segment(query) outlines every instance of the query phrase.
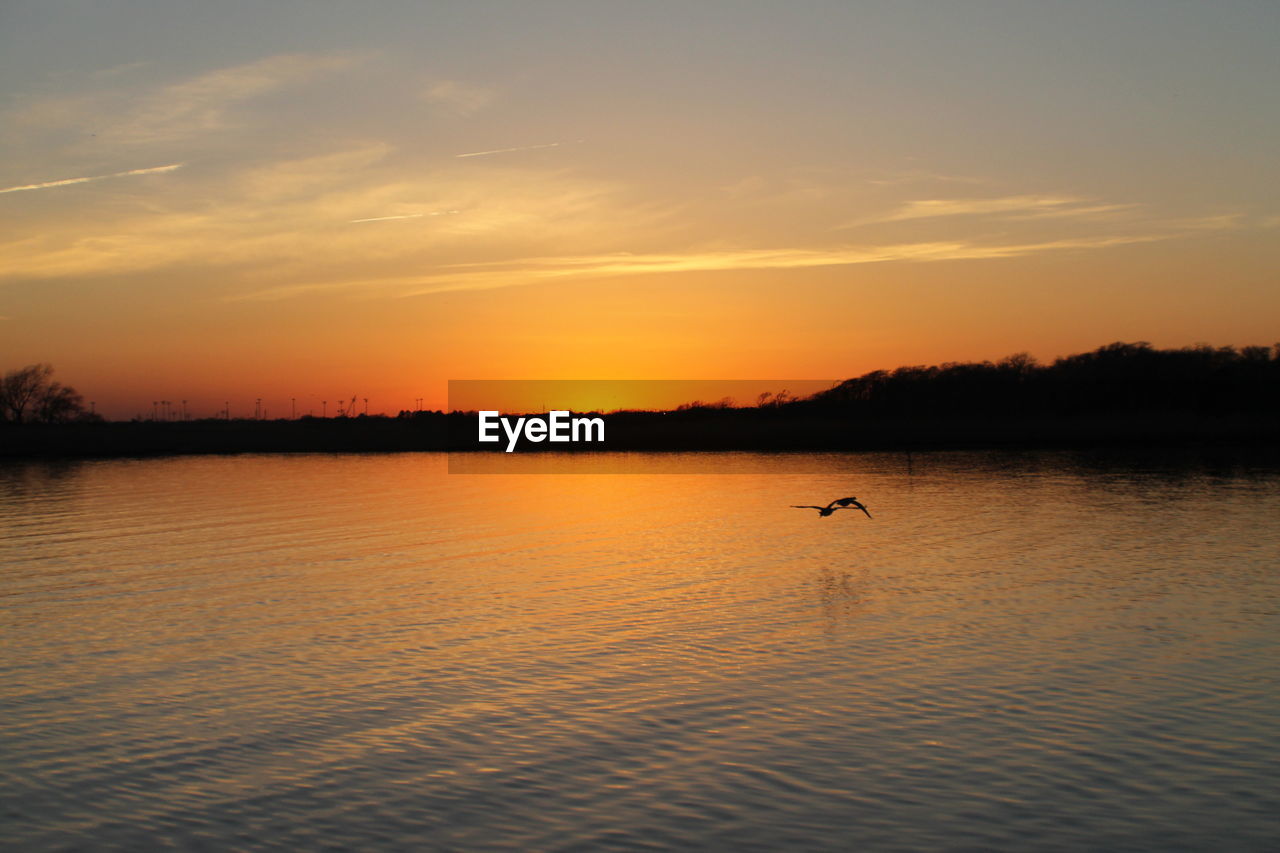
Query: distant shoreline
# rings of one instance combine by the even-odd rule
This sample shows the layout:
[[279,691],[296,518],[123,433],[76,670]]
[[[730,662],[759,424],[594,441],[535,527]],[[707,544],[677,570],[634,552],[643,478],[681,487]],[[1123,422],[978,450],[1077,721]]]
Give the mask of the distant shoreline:
[[[1161,414],[1048,416],[990,419],[957,416],[934,418],[889,417],[863,418],[812,413],[796,414],[751,410],[616,413],[608,416],[609,432],[605,442],[576,449],[565,445],[525,444],[516,453],[784,451],[861,451],[1131,448],[1219,445],[1280,446],[1280,417],[1265,415],[1223,415]],[[370,417],[268,421],[109,422],[48,425],[6,425],[0,429],[0,459],[53,458],[103,458],[254,453],[502,452],[476,442],[475,416],[462,414],[421,413],[404,418]]]

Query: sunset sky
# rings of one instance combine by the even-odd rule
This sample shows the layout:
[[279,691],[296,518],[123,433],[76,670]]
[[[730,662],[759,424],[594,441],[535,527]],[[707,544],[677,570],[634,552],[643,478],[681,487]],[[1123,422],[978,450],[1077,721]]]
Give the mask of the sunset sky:
[[250,414],[258,397],[274,415],[359,395],[377,412],[443,404],[449,378],[843,378],[879,368],[1030,353],[1045,359],[1122,339],[1164,346],[1271,344],[1280,338],[1280,3],[1228,2],[743,2],[193,2],[5,0],[0,22],[0,370],[46,361],[111,418],[150,412],[153,399],[188,400],[192,412]]

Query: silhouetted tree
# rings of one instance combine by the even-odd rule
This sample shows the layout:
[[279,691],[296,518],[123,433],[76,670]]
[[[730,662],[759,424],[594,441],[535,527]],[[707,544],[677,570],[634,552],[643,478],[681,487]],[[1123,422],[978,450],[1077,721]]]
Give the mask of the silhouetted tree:
[[811,397],[810,405],[866,416],[1002,416],[1018,414],[1056,415],[1149,412],[1192,412],[1204,414],[1273,413],[1280,411],[1280,347],[1214,347],[1204,344],[1169,350],[1154,349],[1148,342],[1114,342],[1090,352],[1062,357],[1046,367],[1024,352],[994,363],[945,363],[939,366],[909,366],[890,371],[873,371]]
[[35,364],[16,370],[8,371],[0,381],[0,420],[18,424],[29,422],[48,423],[61,423],[84,417],[83,397],[73,389],[52,379],[53,367],[47,364]]

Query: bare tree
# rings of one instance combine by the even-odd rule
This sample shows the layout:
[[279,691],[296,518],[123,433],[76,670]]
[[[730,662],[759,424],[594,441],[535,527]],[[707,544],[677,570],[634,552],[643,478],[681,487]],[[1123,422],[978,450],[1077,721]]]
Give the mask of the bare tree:
[[0,380],[0,420],[21,424],[27,422],[60,423],[76,419],[84,415],[83,397],[73,389],[52,379],[53,367],[47,364],[34,364],[21,369],[8,371]]

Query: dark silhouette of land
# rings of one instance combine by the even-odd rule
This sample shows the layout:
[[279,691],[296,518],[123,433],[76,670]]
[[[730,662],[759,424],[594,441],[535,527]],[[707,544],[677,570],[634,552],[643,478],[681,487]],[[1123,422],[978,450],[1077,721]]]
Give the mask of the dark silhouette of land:
[[[1041,365],[1023,353],[1000,361],[907,367],[868,373],[801,401],[785,397],[738,409],[726,403],[685,405],[672,412],[629,411],[608,413],[606,442],[590,444],[520,443],[516,452],[685,451],[753,450],[772,451],[1009,448],[1143,447],[1152,445],[1239,444],[1276,447],[1280,438],[1280,347],[1194,347],[1160,350],[1143,343],[1117,343]],[[397,417],[369,416],[288,420],[225,420],[102,422],[82,418],[63,423],[0,423],[0,457],[55,456],[129,456],[195,453],[457,451],[501,452],[502,444],[478,444],[476,413],[404,412]]]

